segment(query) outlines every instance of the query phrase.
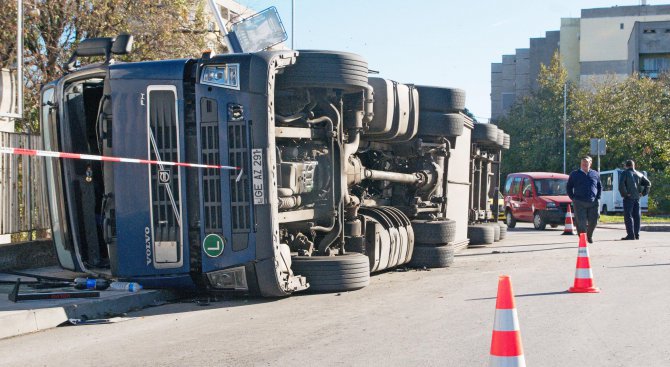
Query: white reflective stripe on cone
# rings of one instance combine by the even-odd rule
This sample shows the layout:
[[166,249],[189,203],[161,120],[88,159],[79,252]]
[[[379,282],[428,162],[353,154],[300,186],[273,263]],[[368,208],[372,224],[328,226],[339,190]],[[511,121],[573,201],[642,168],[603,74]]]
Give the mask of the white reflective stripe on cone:
[[491,360],[490,367],[526,367],[525,360],[522,354],[521,356],[504,357],[498,356],[491,356]]
[[495,314],[494,328],[492,329],[495,331],[516,331],[520,330],[518,320],[517,313],[517,309],[496,309]]
[[588,248],[584,247],[578,249],[578,257],[589,257]]
[[592,271],[590,268],[586,269],[578,268],[577,270],[576,268],[575,278],[578,279],[592,279],[593,277]]

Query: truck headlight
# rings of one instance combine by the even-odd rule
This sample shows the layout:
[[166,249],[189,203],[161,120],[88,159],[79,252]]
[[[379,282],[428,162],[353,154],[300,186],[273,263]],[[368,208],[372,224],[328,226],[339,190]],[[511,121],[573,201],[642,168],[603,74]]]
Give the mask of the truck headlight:
[[239,64],[225,64],[221,65],[211,65],[203,68],[200,82],[204,84],[227,88],[239,90],[240,86],[239,75]]
[[211,286],[216,289],[239,290],[247,291],[248,287],[246,277],[245,267],[238,267],[206,273]]

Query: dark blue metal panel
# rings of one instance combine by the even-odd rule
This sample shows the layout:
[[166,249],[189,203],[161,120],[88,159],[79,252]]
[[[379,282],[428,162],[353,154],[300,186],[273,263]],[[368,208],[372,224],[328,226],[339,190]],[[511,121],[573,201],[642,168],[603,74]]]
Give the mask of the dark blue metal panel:
[[[154,264],[155,249],[151,234],[150,203],[150,183],[149,170],[146,165],[116,163],[114,170],[117,236],[118,240],[118,277],[131,278],[172,274],[183,274],[189,271],[189,252],[185,219],[187,215],[185,201],[186,184],[184,168],[180,168],[182,182],[180,194],[182,210],[182,222],[183,234],[180,245],[183,249],[183,265],[177,268],[157,269]],[[184,132],[183,69],[184,63],[158,62],[155,69],[165,66],[164,74],[169,74],[178,79],[159,79],[147,80],[144,75],[138,80],[113,78],[119,73],[113,73],[111,83],[113,111],[113,151],[116,156],[144,159],[148,159],[147,106],[147,87],[157,85],[170,85],[175,87],[177,92],[178,123],[180,132]],[[180,157],[185,157],[185,146],[183,134],[176,136],[180,143]],[[155,76],[162,73],[158,70],[152,70],[145,62],[140,69]],[[170,286],[170,278],[163,278],[167,283],[162,286]],[[126,64],[128,70],[137,64]],[[181,64],[181,71],[175,70]]]
[[[267,124],[268,98],[266,89],[260,89],[258,85],[267,86],[267,66],[254,55],[243,54],[221,56],[211,60],[208,64],[213,65],[228,63],[239,63],[240,90],[198,84],[196,87],[198,131],[198,146],[202,149],[205,138],[201,124],[203,112],[200,101],[204,98],[215,100],[218,108],[217,114],[218,124],[218,144],[220,151],[218,164],[229,165],[241,163],[231,162],[231,158],[236,159],[243,156],[247,168],[242,178],[244,185],[244,192],[239,192],[241,186],[237,183],[237,191],[232,192],[232,199],[249,200],[249,220],[240,219],[240,206],[232,207],[235,203],[231,198],[231,191],[234,191],[236,171],[224,171],[221,176],[220,187],[222,202],[221,208],[223,220],[223,227],[221,233],[215,233],[225,238],[226,245],[222,254],[213,258],[206,255],[201,247],[203,273],[240,265],[256,260],[256,231],[249,171],[252,142],[253,138],[249,124]],[[240,121],[232,121],[229,110],[233,107],[243,110]],[[230,149],[238,147],[243,139],[245,154],[232,155]],[[211,234],[202,226],[201,231],[201,238]],[[205,195],[203,188],[203,175],[200,174],[201,195]],[[244,226],[248,221],[248,231],[233,226]],[[201,218],[205,218],[206,212],[201,204]]]
[[183,80],[184,68],[189,59],[180,59],[176,60],[154,61],[113,64],[109,68],[112,79],[124,79],[151,80],[155,81],[160,80]]

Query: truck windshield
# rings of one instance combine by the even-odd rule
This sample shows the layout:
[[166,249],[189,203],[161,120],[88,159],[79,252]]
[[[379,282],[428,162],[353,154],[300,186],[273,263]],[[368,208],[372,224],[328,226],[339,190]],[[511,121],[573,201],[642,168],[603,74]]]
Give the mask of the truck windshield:
[[538,196],[546,196],[567,195],[566,185],[568,181],[565,179],[534,179],[535,185],[535,189]]

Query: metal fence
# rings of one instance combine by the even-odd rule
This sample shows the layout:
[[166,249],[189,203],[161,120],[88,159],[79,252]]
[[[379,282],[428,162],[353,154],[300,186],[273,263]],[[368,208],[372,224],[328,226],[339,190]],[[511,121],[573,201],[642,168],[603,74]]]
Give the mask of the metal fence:
[[[44,163],[46,158],[41,157],[0,154],[0,235],[46,229],[50,227]],[[42,143],[40,136],[36,135],[18,134],[0,132],[0,146],[8,147],[34,149],[41,149]]]

